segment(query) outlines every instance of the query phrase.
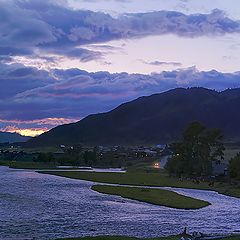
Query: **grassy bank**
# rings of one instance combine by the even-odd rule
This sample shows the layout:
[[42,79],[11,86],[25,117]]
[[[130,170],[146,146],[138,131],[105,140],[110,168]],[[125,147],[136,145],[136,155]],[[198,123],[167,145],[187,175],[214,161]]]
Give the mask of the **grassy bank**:
[[56,166],[52,163],[34,162],[30,161],[26,162],[22,161],[6,161],[0,160],[0,166],[7,166],[11,168],[20,169],[37,169],[35,170],[42,169],[56,169]]
[[126,198],[136,200],[153,204],[158,205],[174,208],[181,209],[199,209],[211,205],[208,202],[181,195],[171,191],[159,189],[154,189],[134,187],[109,186],[105,185],[96,185],[91,187],[91,189],[100,193],[115,195],[117,195]]
[[0,160],[0,166],[6,166],[6,167],[10,166],[12,162],[10,161],[6,161]]
[[76,179],[80,179],[90,181],[104,183],[108,183],[128,185],[152,186],[160,186],[164,187],[165,186],[174,187],[195,188],[210,189],[207,184],[198,184],[200,185],[195,184],[190,181],[179,181],[174,178],[169,178],[167,174],[163,173],[152,173],[138,172],[116,173],[111,172],[107,173],[97,172],[66,172],[68,171],[56,172],[53,171],[49,172],[45,171],[44,173],[51,174],[58,176]]
[[171,178],[164,172],[129,172],[124,174],[122,173],[112,173],[90,172],[56,172],[52,171],[50,172],[44,171],[44,173],[50,174],[58,176],[76,179],[80,179],[90,181],[102,183],[109,183],[127,185],[150,186],[169,187],[186,188],[208,190],[213,190],[218,192],[224,194],[237,197],[240,197],[240,187],[230,185],[226,183],[216,183],[214,187],[209,187],[208,183],[204,183],[196,184],[191,181],[184,180],[182,181],[176,178]]
[[[101,236],[99,237],[90,237],[78,238],[74,238],[60,239],[63,240],[140,240],[139,238],[127,237],[121,237],[115,236],[117,237],[111,236]],[[179,240],[181,236],[174,236],[170,237],[154,238],[147,238],[147,239],[145,238],[144,240]]]
[[[101,237],[90,237],[78,238],[74,238],[60,239],[63,240],[142,240],[138,238],[124,237],[113,237],[103,236]],[[178,240],[182,237],[180,235],[178,236],[167,237],[155,238],[144,238],[144,240]],[[240,240],[240,236],[236,236],[234,237],[228,237],[220,239],[217,240]]]
[[[11,161],[0,161],[0,166],[6,166],[15,169],[25,169],[40,170],[64,170],[64,169],[65,168],[60,168],[56,165],[53,163],[36,162],[32,162],[28,161],[29,162],[19,161],[15,161],[17,162]],[[67,168],[67,170],[77,170],[79,169],[73,166],[69,166],[69,168]],[[66,168],[65,170],[66,171]]]
[[11,168],[20,169],[39,169],[37,170],[42,169],[53,169],[57,167],[54,164],[38,162],[12,162],[7,165]]

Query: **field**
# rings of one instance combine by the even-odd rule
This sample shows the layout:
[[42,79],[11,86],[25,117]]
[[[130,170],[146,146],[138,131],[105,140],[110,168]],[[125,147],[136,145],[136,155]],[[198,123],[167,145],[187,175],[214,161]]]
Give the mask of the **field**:
[[142,188],[134,187],[106,186],[108,185],[96,185],[91,187],[91,189],[100,193],[115,195],[122,196],[120,197],[136,200],[153,204],[158,205],[174,208],[181,209],[199,209],[210,205],[210,203],[200,200],[189,197],[184,196],[171,191],[159,189]]
[[170,178],[165,172],[138,172],[116,173],[112,173],[90,172],[69,172],[65,171],[59,172],[50,171],[52,172],[44,171],[44,173],[50,174],[63,177],[86,180],[94,182],[107,183],[119,184],[128,185],[151,186],[158,186],[165,187],[163,186],[176,187],[193,188],[210,189],[207,184],[198,184],[200,185],[195,184],[190,181],[179,181],[174,178]]
[[231,185],[227,183],[215,183],[214,187],[209,187],[208,183],[206,182],[201,183],[197,184],[189,180],[184,180],[182,181],[176,178],[169,177],[167,173],[163,171],[155,172],[137,172],[117,173],[111,173],[89,172],[69,172],[65,171],[61,172],[57,172],[51,171],[52,172],[45,171],[41,173],[45,173],[68,178],[79,179],[95,182],[104,183],[108,183],[126,185],[148,186],[169,187],[186,188],[208,190],[213,190],[223,194],[229,195],[237,197],[240,197],[240,187],[236,185]]
[[9,168],[22,169],[34,169],[38,170],[43,169],[54,169],[56,168],[55,164],[51,163],[35,162],[20,162],[22,161],[16,162],[8,162],[2,161],[1,163],[0,161],[0,165],[7,166],[11,167]]

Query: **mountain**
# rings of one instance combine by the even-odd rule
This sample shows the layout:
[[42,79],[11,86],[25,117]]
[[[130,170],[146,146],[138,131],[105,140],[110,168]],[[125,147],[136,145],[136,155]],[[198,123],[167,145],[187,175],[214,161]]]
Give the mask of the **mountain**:
[[121,105],[115,109],[109,112],[91,115],[76,123],[59,126],[27,142],[28,146],[58,145],[63,144],[67,145],[81,143],[89,145],[114,145],[121,144],[125,145],[148,144],[164,143],[173,141],[180,137],[183,130],[191,121],[199,121],[209,127],[220,128],[227,139],[240,139],[240,113],[239,109],[240,103],[240,89],[231,89],[220,92],[203,88],[191,88],[187,89],[180,88],[145,97],[141,97],[133,101]]
[[5,143],[9,142],[7,143],[21,142],[25,142],[30,139],[30,137],[26,137],[16,133],[2,132],[0,132],[0,143]]

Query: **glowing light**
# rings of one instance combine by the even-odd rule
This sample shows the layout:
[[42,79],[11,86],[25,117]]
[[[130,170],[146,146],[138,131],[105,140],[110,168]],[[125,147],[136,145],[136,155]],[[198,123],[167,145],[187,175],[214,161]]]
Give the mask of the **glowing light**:
[[34,137],[42,134],[47,131],[49,130],[47,129],[20,129],[16,131],[18,133],[23,136],[27,136]]
[[39,135],[49,130],[48,128],[35,128],[23,129],[13,126],[7,126],[7,127],[0,129],[1,131],[13,133],[17,133],[23,136],[27,136],[34,137]]
[[50,125],[55,126],[65,124],[67,124],[79,121],[81,119],[69,118],[44,118],[44,119],[26,120],[10,120],[0,119],[0,123],[17,124],[28,124],[45,125]]
[[0,125],[1,123],[4,127],[0,128],[0,131],[6,132],[17,133],[24,136],[30,136],[32,137],[37,136],[45,132],[50,130],[50,129],[59,125],[72,123],[75,122],[79,121],[79,119],[69,118],[44,118],[44,119],[24,120],[20,120],[16,119],[10,120],[0,119]]
[[155,163],[154,166],[154,168],[160,168],[160,163]]

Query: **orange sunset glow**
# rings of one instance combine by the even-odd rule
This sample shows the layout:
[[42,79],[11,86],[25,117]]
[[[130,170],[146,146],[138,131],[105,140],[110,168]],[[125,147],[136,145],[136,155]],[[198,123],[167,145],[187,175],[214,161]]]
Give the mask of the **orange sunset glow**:
[[0,123],[5,124],[7,125],[2,127],[1,126],[0,131],[13,133],[17,133],[23,136],[27,136],[34,137],[39,135],[49,130],[54,127],[59,126],[57,125],[67,124],[78,121],[78,119],[72,118],[43,118],[45,119],[25,120],[8,120],[0,119]]
[[34,137],[39,135],[49,130],[48,128],[28,128],[22,129],[17,127],[11,126],[7,126],[9,127],[2,128],[1,131],[13,133],[17,133],[23,136],[25,136]]

